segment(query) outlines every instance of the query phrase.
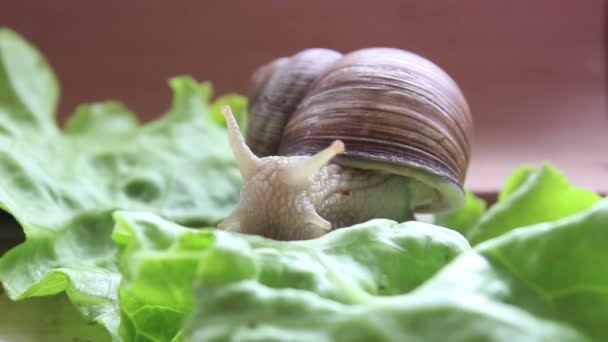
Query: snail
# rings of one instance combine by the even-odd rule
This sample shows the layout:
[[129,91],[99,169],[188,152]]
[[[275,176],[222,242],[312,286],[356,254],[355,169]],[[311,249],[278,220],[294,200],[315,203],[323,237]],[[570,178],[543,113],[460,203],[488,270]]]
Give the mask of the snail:
[[228,129],[229,142],[244,182],[239,203],[234,210],[218,227],[225,230],[259,235],[280,240],[294,240],[315,238],[335,229],[377,218],[387,218],[402,222],[414,218],[414,213],[444,212],[457,209],[465,203],[463,185],[469,164],[472,134],[472,118],[466,101],[459,87],[441,68],[417,54],[394,48],[367,48],[343,55],[335,51],[324,49],[308,49],[289,57],[280,58],[258,69],[252,76],[249,98],[250,123],[246,141],[242,135],[229,107],[222,108]]

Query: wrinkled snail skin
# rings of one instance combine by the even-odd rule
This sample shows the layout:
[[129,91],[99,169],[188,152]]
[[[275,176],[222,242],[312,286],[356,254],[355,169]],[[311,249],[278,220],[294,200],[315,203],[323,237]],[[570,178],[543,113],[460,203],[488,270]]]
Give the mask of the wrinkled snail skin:
[[383,173],[369,172],[328,163],[336,155],[344,152],[343,142],[335,141],[327,148],[312,156],[294,156],[290,157],[274,156],[259,158],[252,153],[240,135],[240,131],[230,109],[227,107],[223,109],[228,125],[232,148],[244,181],[239,202],[236,209],[219,225],[220,229],[236,232],[255,234],[279,240],[298,240],[318,237],[333,229],[350,225],[376,217],[393,217],[402,221],[411,218],[408,199],[404,194],[409,191],[409,180],[404,177]]
[[366,221],[373,218],[387,218],[399,221],[410,220],[415,212],[440,212],[458,209],[464,202],[463,184],[470,159],[472,119],[465,99],[455,82],[438,66],[418,55],[402,50],[387,48],[369,48],[342,55],[332,50],[320,49],[305,50],[293,56],[280,58],[259,69],[252,78],[250,94],[250,123],[246,143],[227,107],[224,112],[228,125],[231,146],[244,181],[239,204],[235,210],[219,227],[226,230],[257,234],[276,239],[289,240],[314,238],[334,229]]

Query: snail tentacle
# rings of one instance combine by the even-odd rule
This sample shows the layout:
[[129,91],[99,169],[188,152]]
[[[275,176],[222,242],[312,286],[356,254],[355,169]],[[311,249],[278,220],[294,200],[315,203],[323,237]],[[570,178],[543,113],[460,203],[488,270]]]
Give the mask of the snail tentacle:
[[230,106],[224,105],[221,110],[224,116],[227,125],[229,138],[229,143],[238,167],[243,178],[243,179],[247,180],[251,179],[256,172],[256,170],[259,164],[259,159],[251,150],[245,142],[238,125],[231,110]]
[[313,210],[309,212],[305,218],[304,217],[304,221],[312,226],[320,228],[324,230],[325,231],[330,231],[332,228],[332,224],[327,220],[320,216],[313,208]]
[[238,208],[235,210],[218,225],[218,228],[222,230],[233,231],[240,231],[240,227],[242,216],[240,208]]
[[345,148],[343,141],[335,140],[330,146],[307,158],[292,165],[284,170],[284,181],[289,184],[295,186],[305,186],[310,176],[312,175],[330,162],[333,157],[344,152]]

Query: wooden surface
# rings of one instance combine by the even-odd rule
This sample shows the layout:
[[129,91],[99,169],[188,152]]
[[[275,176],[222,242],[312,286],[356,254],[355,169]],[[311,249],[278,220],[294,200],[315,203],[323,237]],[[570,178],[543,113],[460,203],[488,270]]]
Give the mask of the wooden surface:
[[578,185],[608,192],[608,114],[606,108],[606,3],[599,0],[527,0],[505,1],[492,0],[408,1],[170,1],[116,1],[86,2],[65,0],[45,1],[22,0],[1,2],[0,25],[11,27],[25,35],[45,52],[64,86],[60,110],[63,118],[79,103],[112,98],[121,100],[146,120],[157,116],[168,107],[171,98],[165,81],[171,76],[185,74],[214,81],[218,93],[245,90],[249,74],[259,65],[275,57],[290,54],[307,47],[326,47],[346,51],[369,46],[393,46],[417,52],[436,62],[452,75],[461,86],[471,106],[476,125],[473,159],[467,185],[475,191],[495,191],[514,167],[523,163],[541,164],[545,159],[558,166]]

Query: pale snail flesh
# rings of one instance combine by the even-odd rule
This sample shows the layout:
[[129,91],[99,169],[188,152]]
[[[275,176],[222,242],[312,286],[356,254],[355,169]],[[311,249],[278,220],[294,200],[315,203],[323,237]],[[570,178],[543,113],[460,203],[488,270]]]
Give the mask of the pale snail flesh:
[[472,119],[465,99],[455,82],[435,64],[413,53],[391,48],[371,48],[356,51],[343,56],[334,51],[322,49],[306,50],[289,58],[281,58],[259,69],[254,75],[250,92],[250,125],[246,144],[229,109],[224,107],[231,147],[244,181],[240,201],[233,213],[220,224],[219,228],[231,231],[255,234],[282,240],[315,238],[333,229],[351,225],[375,218],[387,218],[402,222],[413,218],[413,213],[447,211],[459,208],[464,202],[463,184],[469,163],[472,132]]

